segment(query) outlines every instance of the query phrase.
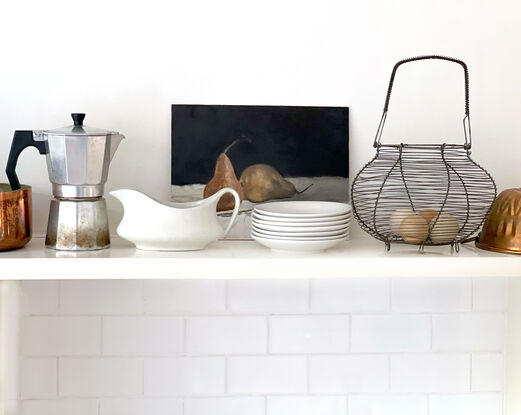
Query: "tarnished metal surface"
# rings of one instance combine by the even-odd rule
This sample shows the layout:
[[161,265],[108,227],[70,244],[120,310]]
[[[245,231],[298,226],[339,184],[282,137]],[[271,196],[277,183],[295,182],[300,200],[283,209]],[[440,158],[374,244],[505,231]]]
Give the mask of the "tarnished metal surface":
[[50,207],[49,218],[46,239],[46,247],[52,249],[74,251],[95,250],[109,248],[110,241],[106,205],[105,199],[100,197],[95,199],[52,199]]
[[20,248],[27,244],[31,238],[31,202],[32,192],[30,186],[22,185],[21,190],[12,191],[9,184],[0,184],[0,251]]
[[476,245],[480,248],[498,252],[521,254],[521,188],[515,188],[502,191],[493,204],[489,215],[484,225]]

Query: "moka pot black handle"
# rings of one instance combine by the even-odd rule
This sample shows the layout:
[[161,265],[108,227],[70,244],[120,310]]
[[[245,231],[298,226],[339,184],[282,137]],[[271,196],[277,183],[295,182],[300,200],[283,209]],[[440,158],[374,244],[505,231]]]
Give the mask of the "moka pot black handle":
[[19,190],[21,187],[19,180],[16,173],[16,167],[19,156],[24,149],[31,146],[37,148],[40,154],[47,154],[47,147],[45,141],[34,141],[33,130],[17,130],[14,134],[6,167],[6,173],[12,190]]

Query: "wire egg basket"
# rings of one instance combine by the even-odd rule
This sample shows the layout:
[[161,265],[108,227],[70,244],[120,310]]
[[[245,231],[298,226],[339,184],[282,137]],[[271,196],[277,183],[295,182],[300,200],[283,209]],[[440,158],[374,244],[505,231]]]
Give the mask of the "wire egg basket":
[[[420,252],[427,245],[450,245],[459,251],[460,243],[471,240],[483,223],[496,196],[497,190],[495,182],[488,172],[471,159],[470,150],[472,145],[469,110],[469,84],[468,69],[464,61],[442,56],[428,55],[401,60],[393,67],[383,112],[374,141],[376,156],[363,167],[354,179],[351,189],[353,214],[364,231],[384,242],[388,251],[394,242],[420,245]],[[465,115],[463,119],[464,144],[381,144],[381,138],[387,115],[388,107],[396,72],[399,66],[407,62],[435,59],[453,62],[461,65],[464,71],[465,91]]]

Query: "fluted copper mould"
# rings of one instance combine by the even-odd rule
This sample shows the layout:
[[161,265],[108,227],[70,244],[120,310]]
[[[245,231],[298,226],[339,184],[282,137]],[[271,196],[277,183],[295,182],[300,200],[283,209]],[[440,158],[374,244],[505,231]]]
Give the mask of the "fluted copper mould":
[[12,191],[10,184],[0,184],[0,251],[20,248],[27,244],[31,239],[32,197],[32,191],[30,186],[22,185],[21,189]]
[[521,188],[515,188],[502,191],[494,202],[477,241],[476,246],[480,248],[492,251],[506,253],[521,254]]

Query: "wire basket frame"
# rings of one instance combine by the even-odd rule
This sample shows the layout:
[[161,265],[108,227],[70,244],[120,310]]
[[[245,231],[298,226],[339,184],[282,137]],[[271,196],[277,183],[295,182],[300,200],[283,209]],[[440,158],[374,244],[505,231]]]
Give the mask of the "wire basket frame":
[[[383,113],[375,138],[376,156],[356,175],[351,188],[353,214],[363,229],[372,236],[384,242],[389,250],[391,242],[404,242],[420,245],[421,251],[425,245],[451,245],[459,249],[459,244],[468,240],[478,231],[490,209],[497,192],[496,184],[488,172],[471,159],[470,150],[472,145],[468,95],[469,87],[467,64],[457,59],[434,55],[427,55],[399,61],[393,68]],[[463,120],[465,144],[381,144],[381,137],[386,118],[391,93],[397,68],[404,63],[428,59],[439,59],[458,63],[463,67],[465,79],[465,116]]]

